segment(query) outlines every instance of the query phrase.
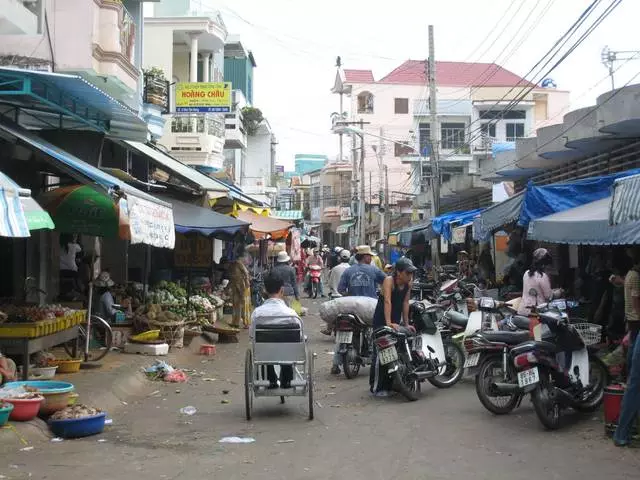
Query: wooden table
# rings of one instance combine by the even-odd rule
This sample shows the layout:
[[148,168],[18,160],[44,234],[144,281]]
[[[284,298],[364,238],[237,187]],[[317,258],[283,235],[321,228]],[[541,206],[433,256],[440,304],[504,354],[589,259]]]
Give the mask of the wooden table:
[[[27,337],[0,337],[0,350],[5,355],[22,355],[22,374],[23,380],[28,380],[29,372],[30,355],[49,348],[77,339],[79,331],[79,326],[75,326],[49,335],[31,338]],[[74,358],[76,357],[77,351],[77,341],[74,344]]]

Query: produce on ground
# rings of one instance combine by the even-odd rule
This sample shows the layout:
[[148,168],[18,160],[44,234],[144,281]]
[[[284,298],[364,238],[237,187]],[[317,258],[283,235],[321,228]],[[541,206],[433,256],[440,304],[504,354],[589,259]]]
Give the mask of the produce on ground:
[[89,407],[82,404],[77,404],[58,411],[53,414],[50,418],[53,420],[63,420],[76,419],[98,415],[103,412],[100,409]]
[[5,305],[0,307],[0,311],[8,317],[8,323],[31,323],[44,320],[52,320],[70,314],[75,313],[75,310],[59,305],[32,306]]

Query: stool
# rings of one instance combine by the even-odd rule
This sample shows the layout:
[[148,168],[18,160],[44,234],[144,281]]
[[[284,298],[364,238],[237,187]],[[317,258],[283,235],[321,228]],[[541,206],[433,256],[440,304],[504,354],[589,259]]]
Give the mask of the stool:
[[208,344],[204,344],[200,346],[200,353],[201,355],[212,356],[216,354],[216,345]]

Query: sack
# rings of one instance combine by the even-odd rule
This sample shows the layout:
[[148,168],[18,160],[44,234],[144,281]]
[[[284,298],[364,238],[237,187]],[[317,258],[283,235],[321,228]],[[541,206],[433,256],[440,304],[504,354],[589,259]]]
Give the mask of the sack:
[[291,302],[291,308],[295,311],[298,316],[302,316],[302,308],[303,308],[300,301],[296,299],[293,299]]
[[376,298],[352,296],[342,297],[331,300],[324,303],[319,307],[319,314],[323,321],[325,321],[330,328],[333,324],[339,314],[355,314],[363,321],[369,325],[372,325],[373,318],[378,301]]

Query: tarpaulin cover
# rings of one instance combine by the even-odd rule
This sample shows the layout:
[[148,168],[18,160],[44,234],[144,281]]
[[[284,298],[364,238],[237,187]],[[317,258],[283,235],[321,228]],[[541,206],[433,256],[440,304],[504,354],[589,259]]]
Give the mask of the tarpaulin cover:
[[486,241],[490,236],[493,231],[518,219],[520,214],[521,209],[526,191],[523,191],[502,202],[492,206],[483,211],[474,221],[474,239],[480,241]]
[[531,221],[528,228],[528,239],[555,243],[601,245],[623,245],[640,243],[640,222],[632,222],[611,226],[609,222],[609,212],[611,197],[607,197],[602,199]]
[[515,150],[515,142],[495,142],[493,143],[492,144],[492,155],[494,159],[498,153],[507,151],[511,151]]
[[397,243],[404,247],[410,247],[412,244],[412,239],[414,235],[420,232],[425,232],[425,241],[431,238],[431,235],[426,232],[431,232],[431,222],[428,222],[417,225],[411,226],[394,233],[397,235]]
[[527,192],[522,207],[518,224],[525,227],[533,220],[598,200],[609,197],[611,193],[611,189],[616,179],[640,173],[640,169],[635,169],[607,176],[594,177],[575,181],[568,183],[553,184],[544,186],[535,186],[530,183],[527,187]]
[[432,218],[431,222],[433,230],[437,235],[440,235],[450,243],[452,235],[451,223],[459,223],[463,224],[472,223],[475,217],[479,215],[485,209],[476,209],[474,210],[452,212]]
[[249,211],[240,211],[238,214],[238,219],[251,223],[250,230],[253,232],[256,239],[264,239],[268,234],[272,240],[282,239],[287,237],[292,224],[275,218],[261,216]]
[[616,180],[614,184],[610,213],[610,222],[615,225],[627,222],[636,221],[640,221],[640,175],[635,175]]

